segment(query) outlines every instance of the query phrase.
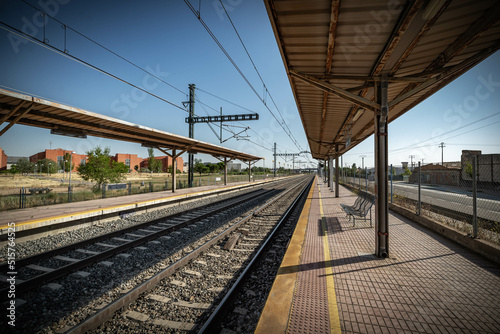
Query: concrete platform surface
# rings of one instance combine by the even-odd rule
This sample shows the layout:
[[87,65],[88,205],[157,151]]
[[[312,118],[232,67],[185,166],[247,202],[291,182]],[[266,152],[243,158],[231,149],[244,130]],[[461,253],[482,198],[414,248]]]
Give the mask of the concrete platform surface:
[[[307,228],[297,227],[295,235],[302,234],[302,242],[292,239],[290,246],[301,244],[300,251],[288,249],[284,259],[292,251],[297,255],[297,264],[282,263],[255,333],[267,333],[271,327],[274,333],[486,333],[500,333],[500,266],[431,231],[401,216],[390,213],[389,222],[389,258],[380,259],[373,256],[375,248],[375,231],[368,221],[356,221],[356,227],[347,219],[339,203],[352,204],[357,197],[345,188],[340,187],[339,199],[317,178],[303,212],[307,217]],[[294,278],[293,282],[285,282],[289,289],[282,289],[285,276]]]
[[252,182],[240,182],[232,183],[226,186],[222,185],[214,185],[190,188],[178,189],[173,193],[170,191],[164,191],[115,197],[85,201],[44,206],[14,210],[3,211],[0,215],[0,234],[7,233],[8,223],[15,222],[16,231],[22,231],[31,228],[36,228],[53,224],[64,223],[72,220],[84,218],[95,217],[115,212],[120,212],[149,206],[161,203],[167,203],[171,201],[201,194],[214,193],[225,190],[233,190],[242,186],[249,185],[256,185],[272,181],[272,179]]

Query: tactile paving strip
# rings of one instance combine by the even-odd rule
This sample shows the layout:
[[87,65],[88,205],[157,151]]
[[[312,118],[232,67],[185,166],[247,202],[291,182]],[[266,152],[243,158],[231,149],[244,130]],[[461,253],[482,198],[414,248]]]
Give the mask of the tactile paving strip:
[[[310,212],[306,238],[303,250],[300,271],[298,276],[291,314],[287,332],[291,334],[300,333],[330,333],[330,328],[328,306],[327,286],[325,277],[322,235],[321,219],[318,201],[313,201]],[[313,197],[318,199],[318,191],[316,186]]]

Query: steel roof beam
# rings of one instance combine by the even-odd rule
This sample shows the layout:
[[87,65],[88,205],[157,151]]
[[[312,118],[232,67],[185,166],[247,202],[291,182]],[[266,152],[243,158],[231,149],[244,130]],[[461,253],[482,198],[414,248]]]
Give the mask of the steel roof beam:
[[[324,74],[306,73],[306,74],[321,80],[349,81],[379,82],[383,80],[381,76],[368,76],[346,75],[332,75]],[[403,76],[399,77],[395,76],[389,76],[387,82],[423,82],[428,78],[417,75],[411,76]],[[425,75],[430,75],[426,71]],[[434,73],[439,73],[438,71]]]
[[29,112],[34,107],[35,103],[31,103],[31,105],[23,111],[21,111],[19,115],[13,120],[4,128],[0,131],[0,136],[1,136],[20,120],[23,116]]
[[372,101],[351,93],[342,88],[338,87],[309,75],[293,70],[289,70],[290,74],[295,77],[315,87],[327,92],[335,95],[352,103],[364,108],[375,112],[380,108],[380,104],[376,103]]
[[21,101],[17,106],[13,107],[11,111],[4,115],[0,120],[0,125],[2,124],[8,119],[16,113],[23,105],[26,101]]

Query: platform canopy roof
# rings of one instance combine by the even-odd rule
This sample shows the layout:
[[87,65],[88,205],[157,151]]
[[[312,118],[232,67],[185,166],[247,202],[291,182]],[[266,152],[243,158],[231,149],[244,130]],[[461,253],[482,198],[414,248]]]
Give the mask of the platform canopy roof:
[[[264,0],[289,79],[313,157],[319,159],[343,154],[374,133],[374,115],[381,109],[375,98],[375,85],[383,76],[388,78],[389,122],[393,121],[500,48],[500,1],[482,0],[438,0],[422,1],[372,0],[368,1],[350,0]],[[340,150],[335,151],[336,144]]]
[[0,124],[11,122],[0,131],[0,136],[14,124],[20,124],[50,129],[51,133],[85,138],[87,135],[137,143],[162,150],[176,150],[176,155],[180,155],[183,151],[208,154],[218,158],[227,158],[245,161],[253,161],[263,159],[259,157],[208,143],[128,122],[114,118],[83,110],[46,100],[6,90],[0,88]]

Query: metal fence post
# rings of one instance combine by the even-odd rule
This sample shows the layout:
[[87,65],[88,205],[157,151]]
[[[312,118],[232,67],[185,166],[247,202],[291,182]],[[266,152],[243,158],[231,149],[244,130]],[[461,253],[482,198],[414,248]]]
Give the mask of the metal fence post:
[[106,198],[106,185],[104,182],[102,185],[102,198]]
[[149,192],[153,192],[153,188],[151,180],[149,183]]
[[131,182],[129,182],[128,187],[128,192],[130,196],[132,193],[132,189]]
[[477,156],[475,155],[473,156],[472,175],[473,201],[473,221],[472,219],[473,231],[472,236],[473,238],[477,238],[478,231],[477,220]]
[[419,170],[418,173],[418,198],[417,211],[417,215],[420,215],[421,213],[421,163],[419,160],[418,165]]
[[391,181],[390,185],[391,193],[391,203],[393,203],[393,166],[391,163],[391,178],[390,183]]
[[72,185],[68,186],[68,203],[71,203],[72,201],[72,186],[70,186]]
[[365,186],[367,193],[368,191],[368,182],[367,171],[367,167],[365,167]]
[[166,180],[165,183],[165,191],[169,190],[168,189],[168,180]]

